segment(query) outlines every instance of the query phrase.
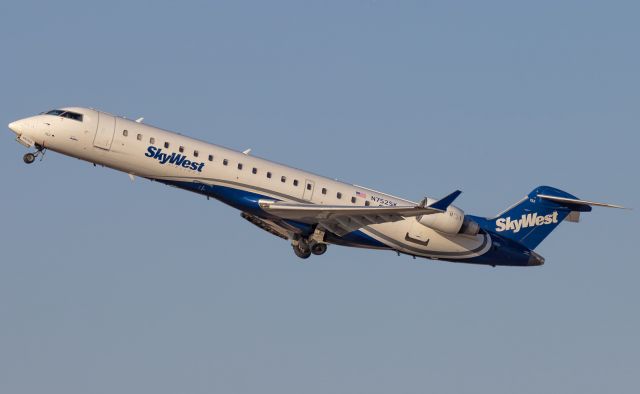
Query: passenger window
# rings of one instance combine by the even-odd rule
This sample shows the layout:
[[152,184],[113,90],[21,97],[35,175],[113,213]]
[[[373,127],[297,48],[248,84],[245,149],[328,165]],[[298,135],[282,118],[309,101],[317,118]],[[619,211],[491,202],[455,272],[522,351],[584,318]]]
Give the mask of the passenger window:
[[155,144],[155,138],[151,137],[150,140],[150,144],[153,144],[151,145]]
[[209,155],[208,158],[209,161],[213,161],[214,157],[213,155]]
[[312,189],[312,185],[311,183],[307,183],[306,188],[307,190],[311,190]]
[[355,204],[356,202],[356,198],[355,197],[351,197],[351,202]]
[[169,142],[165,142],[164,145],[164,147],[168,149],[170,145]]
[[127,137],[128,135],[128,130],[124,129],[126,130],[123,130],[122,135],[123,133],[123,136]]
[[272,177],[272,173],[271,172],[267,172],[266,174],[267,178],[271,178]]
[[140,141],[142,140],[142,134],[137,134],[137,140]]
[[179,152],[182,153],[184,152],[184,147],[182,146],[179,147]]
[[286,176],[282,176],[281,178],[281,182],[285,183],[286,181]]
[[242,170],[243,166],[243,165],[242,163],[238,163],[237,168],[239,169],[237,170]]
[[366,200],[368,201],[365,201],[365,206],[370,206],[370,201]]
[[226,166],[228,165],[228,160],[226,159],[223,160],[223,165]]
[[298,180],[296,179],[294,179],[293,184],[294,186],[298,186]]
[[337,193],[336,195],[338,199],[341,199],[342,197],[342,193],[338,192]]
[[326,188],[322,188],[321,192],[322,192],[323,195],[326,195],[327,194],[327,190]]
[[193,154],[194,154],[194,157],[198,157],[199,155],[199,153],[196,149]]
[[257,168],[254,167],[252,170],[252,172],[253,174],[257,174]]

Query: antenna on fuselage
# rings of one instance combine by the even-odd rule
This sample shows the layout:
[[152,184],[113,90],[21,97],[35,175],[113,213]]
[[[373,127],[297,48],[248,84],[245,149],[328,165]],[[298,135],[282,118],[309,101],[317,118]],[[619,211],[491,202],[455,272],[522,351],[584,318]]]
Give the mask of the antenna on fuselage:
[[144,119],[144,117],[141,117],[137,119],[134,121],[137,123],[142,123]]

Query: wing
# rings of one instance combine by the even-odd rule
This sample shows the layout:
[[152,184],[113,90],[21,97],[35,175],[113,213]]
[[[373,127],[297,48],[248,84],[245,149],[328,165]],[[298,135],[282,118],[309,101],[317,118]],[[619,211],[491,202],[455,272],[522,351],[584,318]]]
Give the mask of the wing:
[[411,206],[381,206],[375,207],[367,206],[322,205],[298,203],[278,202],[271,200],[260,200],[259,205],[265,211],[277,217],[312,224],[319,224],[336,235],[341,236],[366,226],[376,224],[399,221],[407,217],[442,213],[461,192],[457,191],[450,195],[428,206],[423,205]]

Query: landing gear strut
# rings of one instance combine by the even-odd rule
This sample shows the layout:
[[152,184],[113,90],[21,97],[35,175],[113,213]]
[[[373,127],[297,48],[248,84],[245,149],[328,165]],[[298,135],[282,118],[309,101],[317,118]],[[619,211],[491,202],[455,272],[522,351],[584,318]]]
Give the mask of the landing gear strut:
[[35,146],[37,150],[35,151],[37,152],[30,153],[32,152],[27,153],[23,156],[23,160],[26,164],[30,164],[34,162],[37,156],[41,156],[41,161],[44,156],[44,147],[41,146],[36,144]]

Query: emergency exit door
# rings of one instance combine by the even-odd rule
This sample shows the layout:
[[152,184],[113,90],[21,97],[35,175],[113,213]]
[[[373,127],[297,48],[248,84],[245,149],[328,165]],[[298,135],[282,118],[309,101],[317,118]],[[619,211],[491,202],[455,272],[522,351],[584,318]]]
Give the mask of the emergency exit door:
[[310,180],[305,180],[305,185],[303,195],[303,199],[309,201],[312,199],[315,186],[314,182]]

